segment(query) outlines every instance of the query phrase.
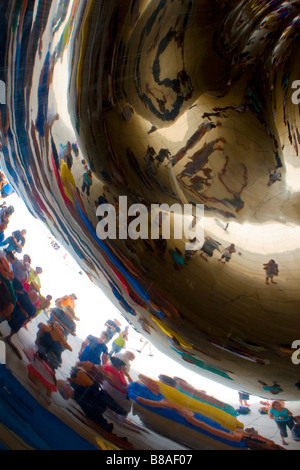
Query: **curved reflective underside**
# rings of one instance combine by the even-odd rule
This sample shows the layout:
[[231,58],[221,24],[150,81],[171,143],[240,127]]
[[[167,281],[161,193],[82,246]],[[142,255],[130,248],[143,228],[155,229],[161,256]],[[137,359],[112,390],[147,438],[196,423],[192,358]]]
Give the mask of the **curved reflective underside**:
[[[299,261],[300,243],[299,212],[299,103],[295,97],[300,63],[299,33],[300,23],[298,2],[268,1],[153,0],[37,1],[10,2],[2,14],[1,36],[4,44],[1,68],[6,86],[6,104],[1,106],[1,164],[11,183],[33,214],[44,221],[58,240],[65,246],[97,285],[110,289],[110,297],[130,323],[166,354],[199,374],[233,388],[268,398],[279,392],[281,400],[296,400],[299,396],[299,367],[293,363],[293,342],[299,339]],[[204,205],[204,242],[194,250],[186,250],[187,238],[162,240],[122,238],[104,240],[98,237],[96,207],[105,200],[117,209],[120,196],[127,196],[128,205],[143,204],[148,210],[152,204]],[[90,194],[83,185],[84,158],[92,171]],[[70,157],[61,157],[61,148],[67,148],[70,142]]]

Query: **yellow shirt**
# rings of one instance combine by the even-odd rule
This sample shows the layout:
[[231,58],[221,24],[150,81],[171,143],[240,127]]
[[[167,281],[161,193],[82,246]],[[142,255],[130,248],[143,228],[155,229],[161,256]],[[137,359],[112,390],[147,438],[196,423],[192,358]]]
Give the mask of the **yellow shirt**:
[[40,291],[41,286],[41,282],[39,276],[34,274],[34,270],[35,269],[31,268],[29,273],[28,280],[28,284],[35,283],[38,287]]

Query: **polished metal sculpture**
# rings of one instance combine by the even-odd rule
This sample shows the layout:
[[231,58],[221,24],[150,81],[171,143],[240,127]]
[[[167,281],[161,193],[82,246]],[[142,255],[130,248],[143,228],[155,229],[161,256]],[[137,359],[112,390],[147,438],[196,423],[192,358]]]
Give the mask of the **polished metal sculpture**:
[[[299,6],[297,1],[229,0],[137,0],[57,1],[39,0],[7,4],[1,18],[1,79],[6,86],[5,104],[1,104],[1,166],[18,194],[24,199],[29,210],[47,224],[56,238],[65,246],[97,285],[110,289],[112,298],[127,320],[156,346],[190,369],[227,386],[271,399],[277,394],[283,400],[297,400],[299,396],[299,368],[295,343],[299,338],[299,129]],[[144,238],[120,237],[101,239],[97,227],[101,220],[99,205],[109,203],[118,215],[120,198],[127,196],[128,205],[150,209],[153,204],[202,206],[204,210],[203,240],[174,239],[172,230],[169,238]],[[121,222],[117,219],[116,228],[122,230]],[[164,220],[158,219],[158,227],[162,228]]]

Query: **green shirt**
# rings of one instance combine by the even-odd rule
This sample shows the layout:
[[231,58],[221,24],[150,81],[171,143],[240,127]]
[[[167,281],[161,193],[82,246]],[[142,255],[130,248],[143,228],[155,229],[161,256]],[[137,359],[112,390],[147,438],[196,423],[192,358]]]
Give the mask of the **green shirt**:
[[[288,414],[288,410],[285,408],[284,408],[281,410],[277,410],[273,408],[271,408],[268,412],[274,416],[274,420],[277,421],[285,422],[289,420],[290,418],[290,416]],[[285,419],[279,419],[283,417]]]

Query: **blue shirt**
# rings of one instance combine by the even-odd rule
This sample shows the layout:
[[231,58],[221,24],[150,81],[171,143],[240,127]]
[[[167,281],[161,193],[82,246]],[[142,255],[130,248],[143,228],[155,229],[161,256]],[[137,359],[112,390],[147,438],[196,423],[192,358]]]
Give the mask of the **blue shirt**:
[[164,397],[161,393],[157,395],[150,391],[143,383],[137,382],[131,382],[128,386],[128,397],[134,400],[138,397],[155,401],[159,401],[165,398]]
[[108,351],[107,346],[103,343],[99,343],[97,337],[90,335],[89,335],[87,339],[89,340],[89,343],[84,349],[79,357],[80,361],[84,362],[85,361],[89,361],[96,365],[100,364],[101,362],[100,357],[103,353],[107,355]]

